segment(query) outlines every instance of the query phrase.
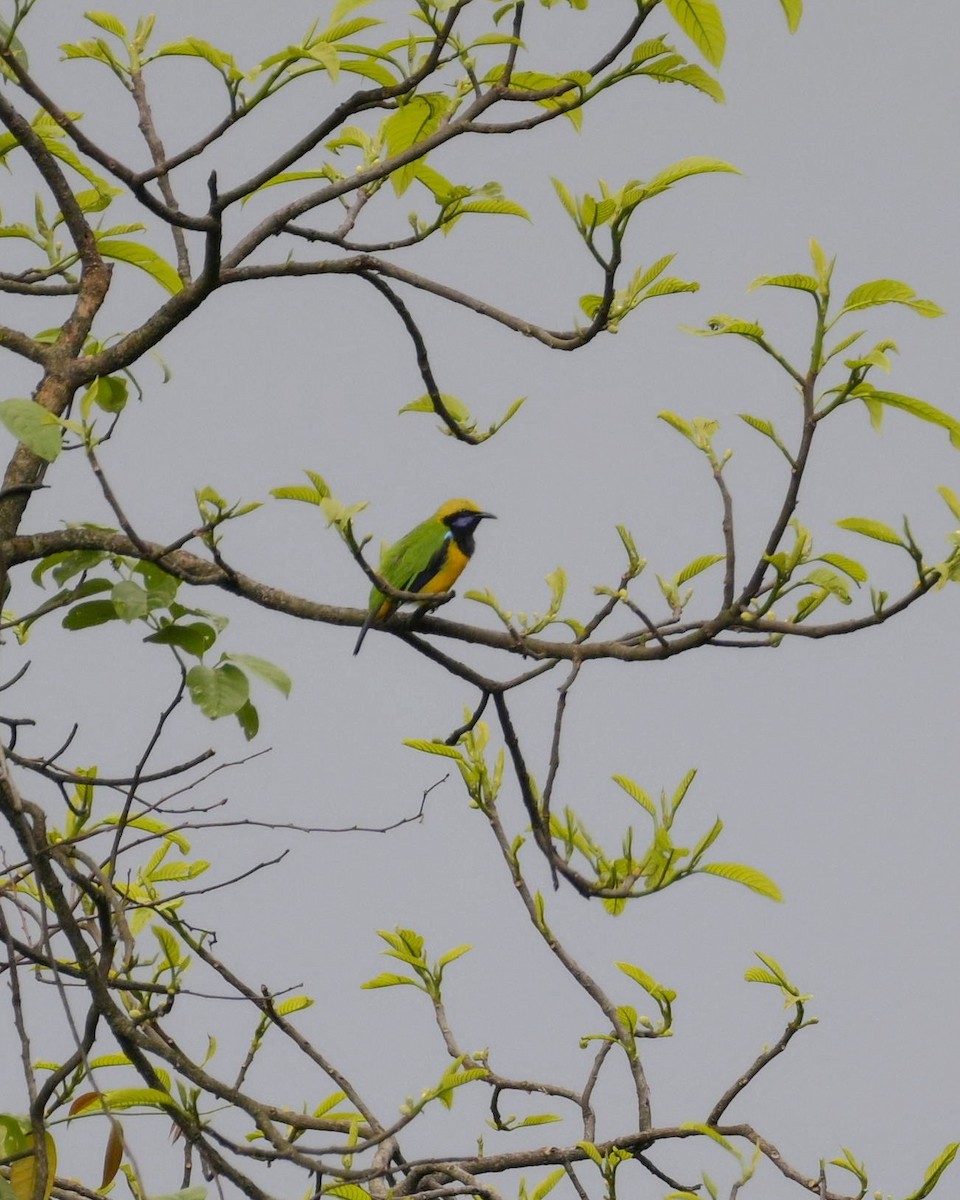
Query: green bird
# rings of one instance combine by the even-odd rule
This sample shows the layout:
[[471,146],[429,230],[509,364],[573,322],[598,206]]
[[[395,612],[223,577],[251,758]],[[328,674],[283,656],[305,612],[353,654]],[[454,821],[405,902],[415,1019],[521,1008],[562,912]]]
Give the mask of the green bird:
[[[447,501],[428,519],[415,527],[384,552],[379,569],[382,579],[399,591],[434,595],[448,591],[463,571],[475,549],[474,532],[481,519],[494,519],[494,514],[480,510],[471,500],[459,498]],[[358,653],[368,630],[375,621],[383,620],[394,612],[400,602],[374,587],[370,594],[368,615],[361,629],[354,651]]]

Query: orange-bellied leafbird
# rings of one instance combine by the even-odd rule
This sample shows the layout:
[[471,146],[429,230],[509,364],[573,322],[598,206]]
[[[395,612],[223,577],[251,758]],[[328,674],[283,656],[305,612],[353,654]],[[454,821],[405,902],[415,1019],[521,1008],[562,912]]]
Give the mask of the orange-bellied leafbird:
[[[385,551],[379,569],[379,574],[384,581],[399,591],[435,595],[448,591],[463,571],[475,549],[474,532],[480,521],[495,515],[481,510],[472,501],[460,498],[448,501],[440,507],[432,517],[418,525]],[[400,602],[374,587],[370,594],[368,615],[360,632],[354,652],[358,653],[370,625],[393,614]]]

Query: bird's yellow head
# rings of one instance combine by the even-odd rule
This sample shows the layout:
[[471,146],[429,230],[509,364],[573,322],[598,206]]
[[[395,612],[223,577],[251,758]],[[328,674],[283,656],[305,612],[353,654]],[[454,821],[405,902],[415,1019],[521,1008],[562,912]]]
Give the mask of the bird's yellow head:
[[456,498],[447,501],[436,511],[434,519],[443,523],[452,529],[462,528],[472,530],[483,519],[495,519],[494,514],[481,510],[475,502],[464,498]]

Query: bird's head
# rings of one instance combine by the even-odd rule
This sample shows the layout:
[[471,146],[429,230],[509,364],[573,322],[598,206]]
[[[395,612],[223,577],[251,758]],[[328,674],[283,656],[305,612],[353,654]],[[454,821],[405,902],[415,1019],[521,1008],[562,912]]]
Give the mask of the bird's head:
[[436,511],[435,518],[454,531],[473,531],[482,519],[496,519],[494,514],[480,510],[474,502],[463,498],[448,500]]

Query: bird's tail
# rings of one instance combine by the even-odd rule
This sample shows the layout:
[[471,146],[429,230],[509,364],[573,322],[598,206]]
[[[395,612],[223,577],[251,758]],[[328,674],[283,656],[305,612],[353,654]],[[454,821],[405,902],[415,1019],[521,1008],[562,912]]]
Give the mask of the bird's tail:
[[358,654],[360,650],[365,637],[375,618],[375,613],[371,612],[368,615],[361,629],[353,652],[354,656]]

